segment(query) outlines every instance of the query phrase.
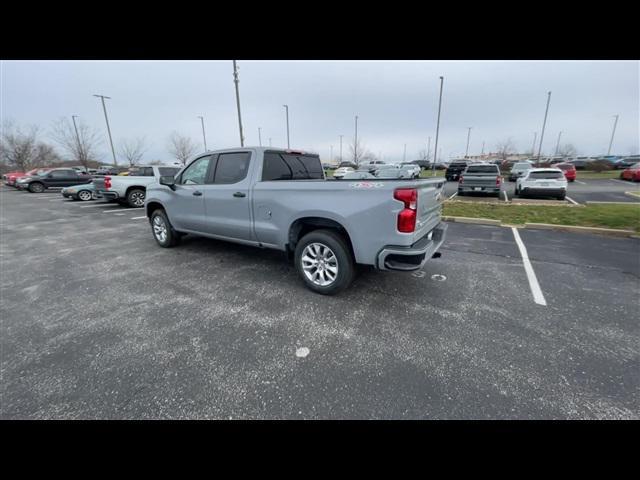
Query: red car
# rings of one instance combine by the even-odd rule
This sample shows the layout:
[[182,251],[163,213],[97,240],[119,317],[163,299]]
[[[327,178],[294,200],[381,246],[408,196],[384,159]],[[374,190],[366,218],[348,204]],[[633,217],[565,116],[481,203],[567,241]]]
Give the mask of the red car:
[[16,171],[14,172],[9,172],[3,175],[2,177],[7,185],[14,185],[16,176],[22,176],[26,174],[23,172]]
[[569,163],[559,163],[554,165],[552,167],[561,169],[564,173],[566,180],[573,183],[576,179],[577,173],[576,169],[574,165]]
[[16,186],[16,179],[26,176],[30,176],[35,175],[39,172],[46,171],[50,169],[36,168],[25,173],[21,172],[13,172],[6,175],[6,185],[11,186]]
[[624,180],[628,180],[638,182],[640,182],[640,163],[637,163],[622,171],[620,175],[620,179]]

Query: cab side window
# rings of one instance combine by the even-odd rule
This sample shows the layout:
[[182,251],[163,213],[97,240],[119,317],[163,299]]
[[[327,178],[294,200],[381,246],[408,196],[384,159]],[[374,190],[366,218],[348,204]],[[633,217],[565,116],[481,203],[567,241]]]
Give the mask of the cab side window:
[[236,183],[242,180],[246,177],[248,169],[251,154],[248,152],[240,152],[236,153],[228,153],[220,154],[218,160],[215,173],[214,182],[216,184],[231,184]]
[[205,183],[208,168],[211,160],[211,156],[205,156],[194,161],[181,175],[181,184],[188,185],[200,185]]

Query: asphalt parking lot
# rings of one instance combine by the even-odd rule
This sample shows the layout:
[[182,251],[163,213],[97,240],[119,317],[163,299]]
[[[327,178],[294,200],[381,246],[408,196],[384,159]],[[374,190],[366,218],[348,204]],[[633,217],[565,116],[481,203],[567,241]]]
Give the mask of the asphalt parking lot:
[[[31,194],[0,186],[0,221],[2,396],[0,414],[3,419],[165,418],[408,419],[640,419],[640,330],[639,326],[640,240],[566,233],[450,223],[441,256],[413,274],[381,273],[363,267],[352,287],[337,297],[318,296],[305,288],[282,253],[187,236],[177,249],[160,249],[154,242],[143,210],[92,202],[72,202],[55,193]],[[526,270],[522,247],[532,269]]]
[[[626,194],[626,192],[631,192],[640,193],[640,183],[636,183],[615,179],[585,179],[581,180],[578,175],[578,179],[574,182],[569,183],[566,202],[584,204],[588,201],[591,202],[609,202],[640,203],[640,197],[634,197]],[[461,197],[457,195],[457,182],[453,181],[447,181],[445,188],[445,195],[448,197],[453,197],[459,200],[472,202],[476,201],[491,202],[508,201],[519,200],[521,197],[515,197],[514,191],[516,183],[507,181],[503,182],[503,192],[500,200],[492,196],[488,196],[484,194],[467,194]],[[544,198],[540,202],[545,203]]]

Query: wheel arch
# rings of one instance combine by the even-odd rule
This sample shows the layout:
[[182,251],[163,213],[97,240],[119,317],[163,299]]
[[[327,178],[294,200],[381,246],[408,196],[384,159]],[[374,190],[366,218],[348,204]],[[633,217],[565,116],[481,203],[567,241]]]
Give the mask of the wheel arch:
[[330,218],[319,216],[305,216],[297,219],[290,225],[287,238],[287,251],[291,256],[295,250],[297,244],[303,236],[315,230],[324,229],[336,231],[344,238],[346,242],[352,257],[355,259],[355,254],[351,237],[345,227],[339,222]]

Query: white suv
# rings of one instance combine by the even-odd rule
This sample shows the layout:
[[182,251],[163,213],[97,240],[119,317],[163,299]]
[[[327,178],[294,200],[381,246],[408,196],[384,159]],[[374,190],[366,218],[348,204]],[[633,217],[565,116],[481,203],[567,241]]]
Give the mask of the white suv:
[[560,200],[564,200],[567,192],[567,181],[562,170],[555,168],[533,168],[525,172],[516,182],[515,194],[522,197],[530,195],[551,196],[558,198]]

